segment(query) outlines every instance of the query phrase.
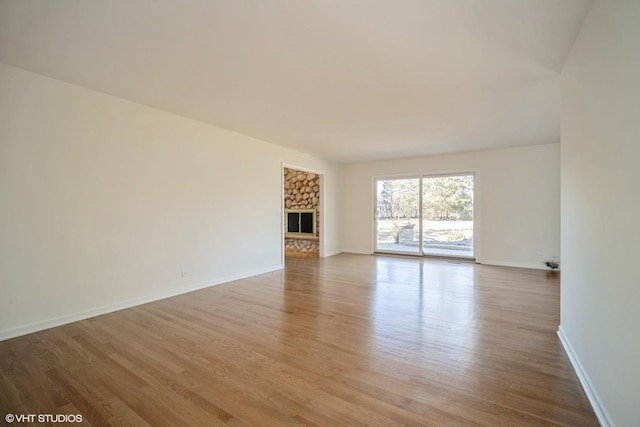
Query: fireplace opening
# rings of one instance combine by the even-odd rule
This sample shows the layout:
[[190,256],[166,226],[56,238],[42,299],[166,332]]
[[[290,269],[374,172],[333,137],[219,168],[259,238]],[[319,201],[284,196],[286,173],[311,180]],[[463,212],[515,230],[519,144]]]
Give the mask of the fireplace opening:
[[304,210],[286,210],[285,220],[286,219],[285,229],[287,234],[301,235],[316,235],[316,211],[313,209],[306,209]]

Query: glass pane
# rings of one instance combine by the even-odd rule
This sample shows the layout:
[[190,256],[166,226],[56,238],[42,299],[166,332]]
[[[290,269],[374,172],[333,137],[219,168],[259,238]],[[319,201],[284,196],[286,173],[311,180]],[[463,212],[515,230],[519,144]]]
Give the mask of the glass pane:
[[300,232],[303,233],[313,233],[313,220],[314,216],[312,212],[302,212],[304,213],[300,213]]
[[401,252],[419,254],[419,178],[412,179],[385,179],[376,181],[376,250],[380,251]]
[[287,232],[290,233],[297,233],[300,231],[299,224],[299,213],[295,212],[289,212],[287,215]]
[[473,193],[474,175],[458,175],[457,176],[423,177],[423,253],[431,255],[473,257]]

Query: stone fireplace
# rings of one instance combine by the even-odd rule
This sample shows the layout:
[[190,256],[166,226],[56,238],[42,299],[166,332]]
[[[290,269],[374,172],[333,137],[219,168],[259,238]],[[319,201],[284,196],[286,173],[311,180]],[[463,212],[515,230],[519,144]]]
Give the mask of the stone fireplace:
[[319,255],[319,242],[320,220],[319,204],[320,196],[320,178],[318,174],[288,168],[284,168],[284,209],[287,214],[299,212],[304,213],[313,212],[315,217],[315,230],[311,233],[288,233],[285,228],[285,253],[290,254],[296,254]]

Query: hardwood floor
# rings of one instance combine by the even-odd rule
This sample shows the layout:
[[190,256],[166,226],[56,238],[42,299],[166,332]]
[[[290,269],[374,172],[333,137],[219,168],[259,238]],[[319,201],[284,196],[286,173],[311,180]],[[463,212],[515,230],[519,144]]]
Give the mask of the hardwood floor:
[[408,258],[343,254],[328,258],[288,258],[286,269],[202,290],[18,338],[0,342],[0,414],[82,414],[83,425],[283,426],[287,425],[334,426],[598,426],[595,417],[555,333],[559,322],[559,280],[555,274],[540,271]]

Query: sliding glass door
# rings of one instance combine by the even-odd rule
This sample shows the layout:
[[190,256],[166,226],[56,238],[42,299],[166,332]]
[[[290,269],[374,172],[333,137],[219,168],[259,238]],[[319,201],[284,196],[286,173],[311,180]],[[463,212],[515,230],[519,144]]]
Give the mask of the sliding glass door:
[[409,179],[382,179],[376,181],[376,251],[385,252],[393,252],[415,254],[421,254],[419,238],[420,234],[420,201],[421,195],[419,178],[411,178]]
[[472,174],[462,175],[423,177],[422,182],[423,195],[422,212],[422,246],[424,254],[429,255],[465,257],[473,257],[473,188],[474,178]]
[[376,211],[375,224],[375,251],[380,252],[470,258],[474,257],[473,199],[474,189],[474,173],[463,174],[395,179],[376,179],[375,184]]

